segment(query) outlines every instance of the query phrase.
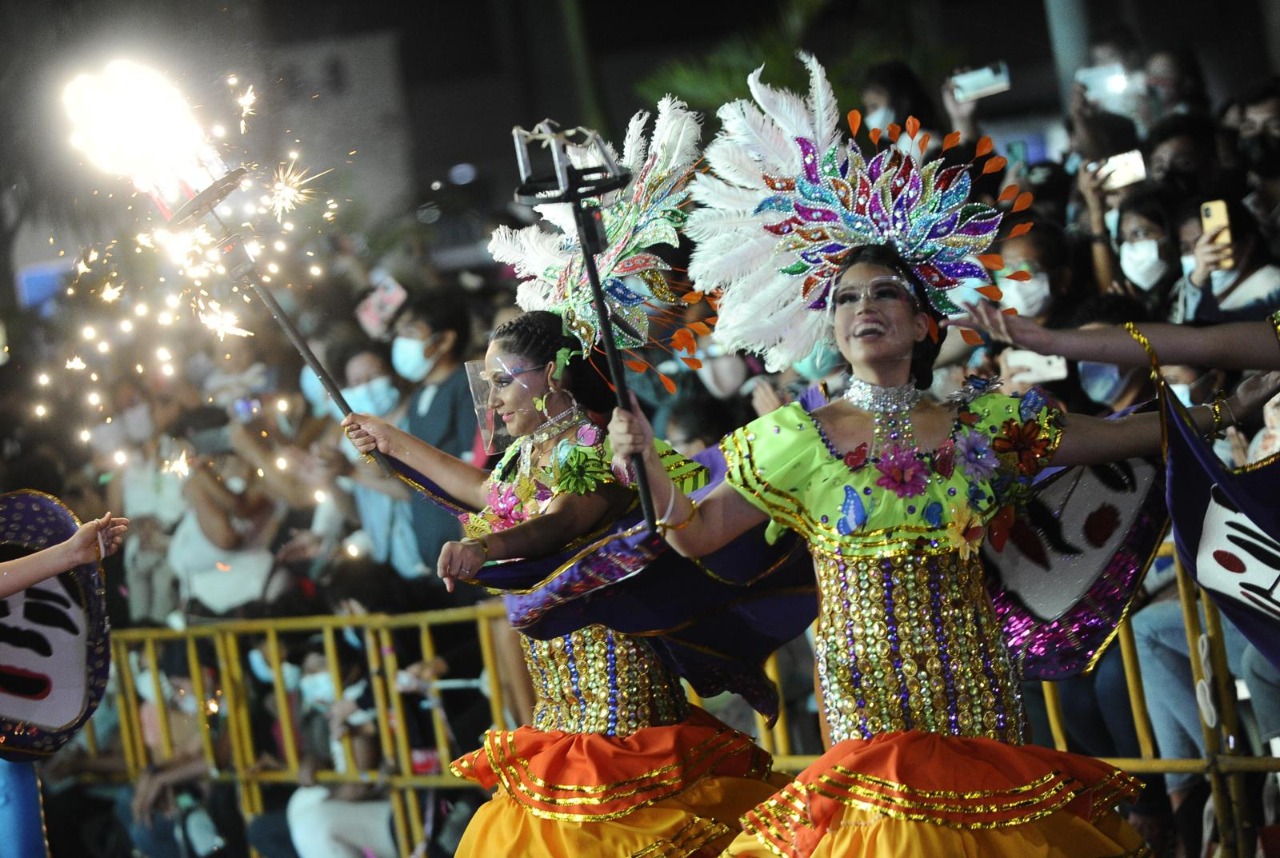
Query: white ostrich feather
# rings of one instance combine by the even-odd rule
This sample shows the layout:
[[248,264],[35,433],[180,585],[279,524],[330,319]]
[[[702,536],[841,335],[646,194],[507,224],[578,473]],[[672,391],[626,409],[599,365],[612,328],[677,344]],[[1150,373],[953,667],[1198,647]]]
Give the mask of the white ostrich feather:
[[622,166],[633,171],[637,170],[647,157],[648,153],[648,146],[644,134],[650,115],[647,111],[639,111],[631,118],[624,138]]
[[785,174],[795,173],[800,167],[800,153],[778,126],[749,102],[742,100],[722,106],[718,112],[723,128],[722,134],[762,161],[765,168]]
[[764,186],[761,176],[761,163],[749,153],[737,146],[723,139],[718,139],[706,148],[704,155],[707,164],[718,178],[746,188],[760,188]]
[[762,66],[748,76],[748,87],[756,101],[765,114],[780,130],[786,137],[789,142],[796,137],[818,139],[824,136],[815,126],[814,119],[804,99],[788,91],[775,89],[760,80],[763,70]]
[[653,168],[656,173],[664,174],[674,169],[688,169],[698,158],[701,133],[699,116],[687,110],[684,103],[669,95],[660,101],[652,139],[651,151],[658,155]]
[[812,55],[801,51],[799,56],[810,72],[810,88],[808,104],[813,119],[816,136],[815,141],[819,151],[824,151],[836,142],[839,137],[840,112],[833,91],[822,67]]

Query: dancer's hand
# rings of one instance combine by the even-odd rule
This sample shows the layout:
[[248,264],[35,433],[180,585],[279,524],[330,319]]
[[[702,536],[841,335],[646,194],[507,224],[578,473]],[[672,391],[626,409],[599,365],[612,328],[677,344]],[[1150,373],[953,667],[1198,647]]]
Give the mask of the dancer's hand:
[[635,454],[650,454],[654,449],[654,433],[651,425],[641,409],[634,393],[631,393],[631,410],[615,408],[608,427],[608,437],[615,456],[625,459]]
[[1226,401],[1230,413],[1236,424],[1259,411],[1268,401],[1280,391],[1280,371],[1273,371],[1265,373],[1256,374],[1246,378]]
[[487,543],[479,539],[464,539],[446,542],[441,550],[437,564],[437,574],[443,581],[448,592],[454,592],[456,580],[472,580],[488,559]]
[[371,415],[359,413],[351,413],[344,418],[341,425],[349,440],[362,455],[372,455],[375,450],[386,455],[391,454],[393,427],[384,421]]
[[112,554],[119,549],[128,528],[129,520],[124,518],[116,518],[109,512],[100,518],[86,522],[80,526],[75,534],[66,541],[69,568],[95,562]]
[[945,326],[969,329],[983,334],[992,340],[1031,350],[1041,354],[1054,354],[1054,333],[1025,316],[1003,313],[995,303],[985,301],[977,303],[963,303],[967,315],[946,319]]

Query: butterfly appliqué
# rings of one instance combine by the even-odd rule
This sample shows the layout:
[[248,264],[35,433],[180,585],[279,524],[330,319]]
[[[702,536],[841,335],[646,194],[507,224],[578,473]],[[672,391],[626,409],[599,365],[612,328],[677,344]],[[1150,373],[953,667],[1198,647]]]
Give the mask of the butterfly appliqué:
[[865,505],[856,488],[845,485],[845,499],[841,507],[841,516],[837,521],[837,530],[840,535],[845,536],[851,535],[866,523],[869,512],[870,499],[868,498]]

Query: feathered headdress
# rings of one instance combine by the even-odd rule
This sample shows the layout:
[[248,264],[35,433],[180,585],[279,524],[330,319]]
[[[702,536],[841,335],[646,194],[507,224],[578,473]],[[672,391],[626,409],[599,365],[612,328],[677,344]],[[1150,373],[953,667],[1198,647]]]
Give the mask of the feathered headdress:
[[[663,275],[671,266],[646,249],[658,244],[676,245],[687,214],[680,208],[688,199],[687,182],[699,154],[700,118],[681,102],[669,96],[661,100],[650,141],[643,136],[650,114],[641,110],[630,120],[619,165],[630,171],[633,179],[625,188],[600,197],[599,204],[608,247],[594,258],[612,318],[623,320],[639,338],[624,330],[624,325],[614,325],[615,343],[621,349],[635,349],[648,344],[648,304],[672,305],[680,302]],[[547,310],[563,316],[566,329],[576,335],[588,353],[601,339],[571,204],[558,203],[535,206],[535,210],[559,232],[549,232],[538,225],[516,230],[500,226],[493,234],[488,250],[496,260],[512,264],[523,281],[518,287],[516,301],[524,311]],[[581,162],[591,155],[588,149],[569,149],[577,167],[597,166]]]
[[[866,162],[856,144],[838,131],[839,112],[823,67],[811,55],[800,54],[812,81],[807,98],[762,84],[760,67],[747,78],[754,102],[743,99],[722,106],[718,112],[723,128],[704,154],[712,172],[695,177],[691,194],[699,206],[690,217],[686,232],[696,243],[688,273],[700,292],[721,291],[716,336],[723,346],[762,354],[770,370],[780,370],[806,356],[829,327],[828,301],[835,279],[853,248],[869,245],[890,245],[918,276],[934,309],[943,315],[959,311],[947,294],[961,280],[978,278],[990,282],[986,272],[1003,266],[997,255],[983,256],[995,237],[1002,215],[989,205],[970,201],[970,164],[945,165],[939,158],[922,164],[911,150],[925,151],[929,141],[913,118],[905,123],[910,145],[893,145]],[[856,135],[861,118],[857,110],[849,113],[850,132]],[[1005,160],[992,156],[982,171],[998,171]],[[894,125],[886,129],[891,142],[898,144],[902,129]],[[983,137],[977,155],[989,154],[991,143]],[[954,147],[960,135],[949,135],[942,148]],[[878,144],[882,131],[873,128],[870,138]],[[993,285],[985,291],[999,298]]]

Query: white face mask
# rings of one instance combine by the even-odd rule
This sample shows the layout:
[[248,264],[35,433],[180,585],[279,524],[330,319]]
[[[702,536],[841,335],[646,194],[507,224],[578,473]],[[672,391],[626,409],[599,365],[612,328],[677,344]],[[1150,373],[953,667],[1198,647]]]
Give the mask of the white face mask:
[[1001,305],[1014,310],[1020,315],[1029,316],[1038,316],[1048,308],[1051,293],[1049,279],[1045,272],[1037,272],[1024,282],[1005,278],[999,278],[998,285],[1002,293]]
[[1189,281],[1191,275],[1195,267],[1195,255],[1180,255],[1180,265],[1183,277]]
[[862,127],[869,129],[875,128],[884,129],[893,122],[894,118],[892,109],[887,106],[882,106],[871,111],[864,116]]
[[1168,262],[1161,258],[1159,244],[1154,238],[1136,241],[1126,242],[1120,247],[1120,267],[1125,277],[1138,288],[1148,292],[1163,278],[1168,268]]

